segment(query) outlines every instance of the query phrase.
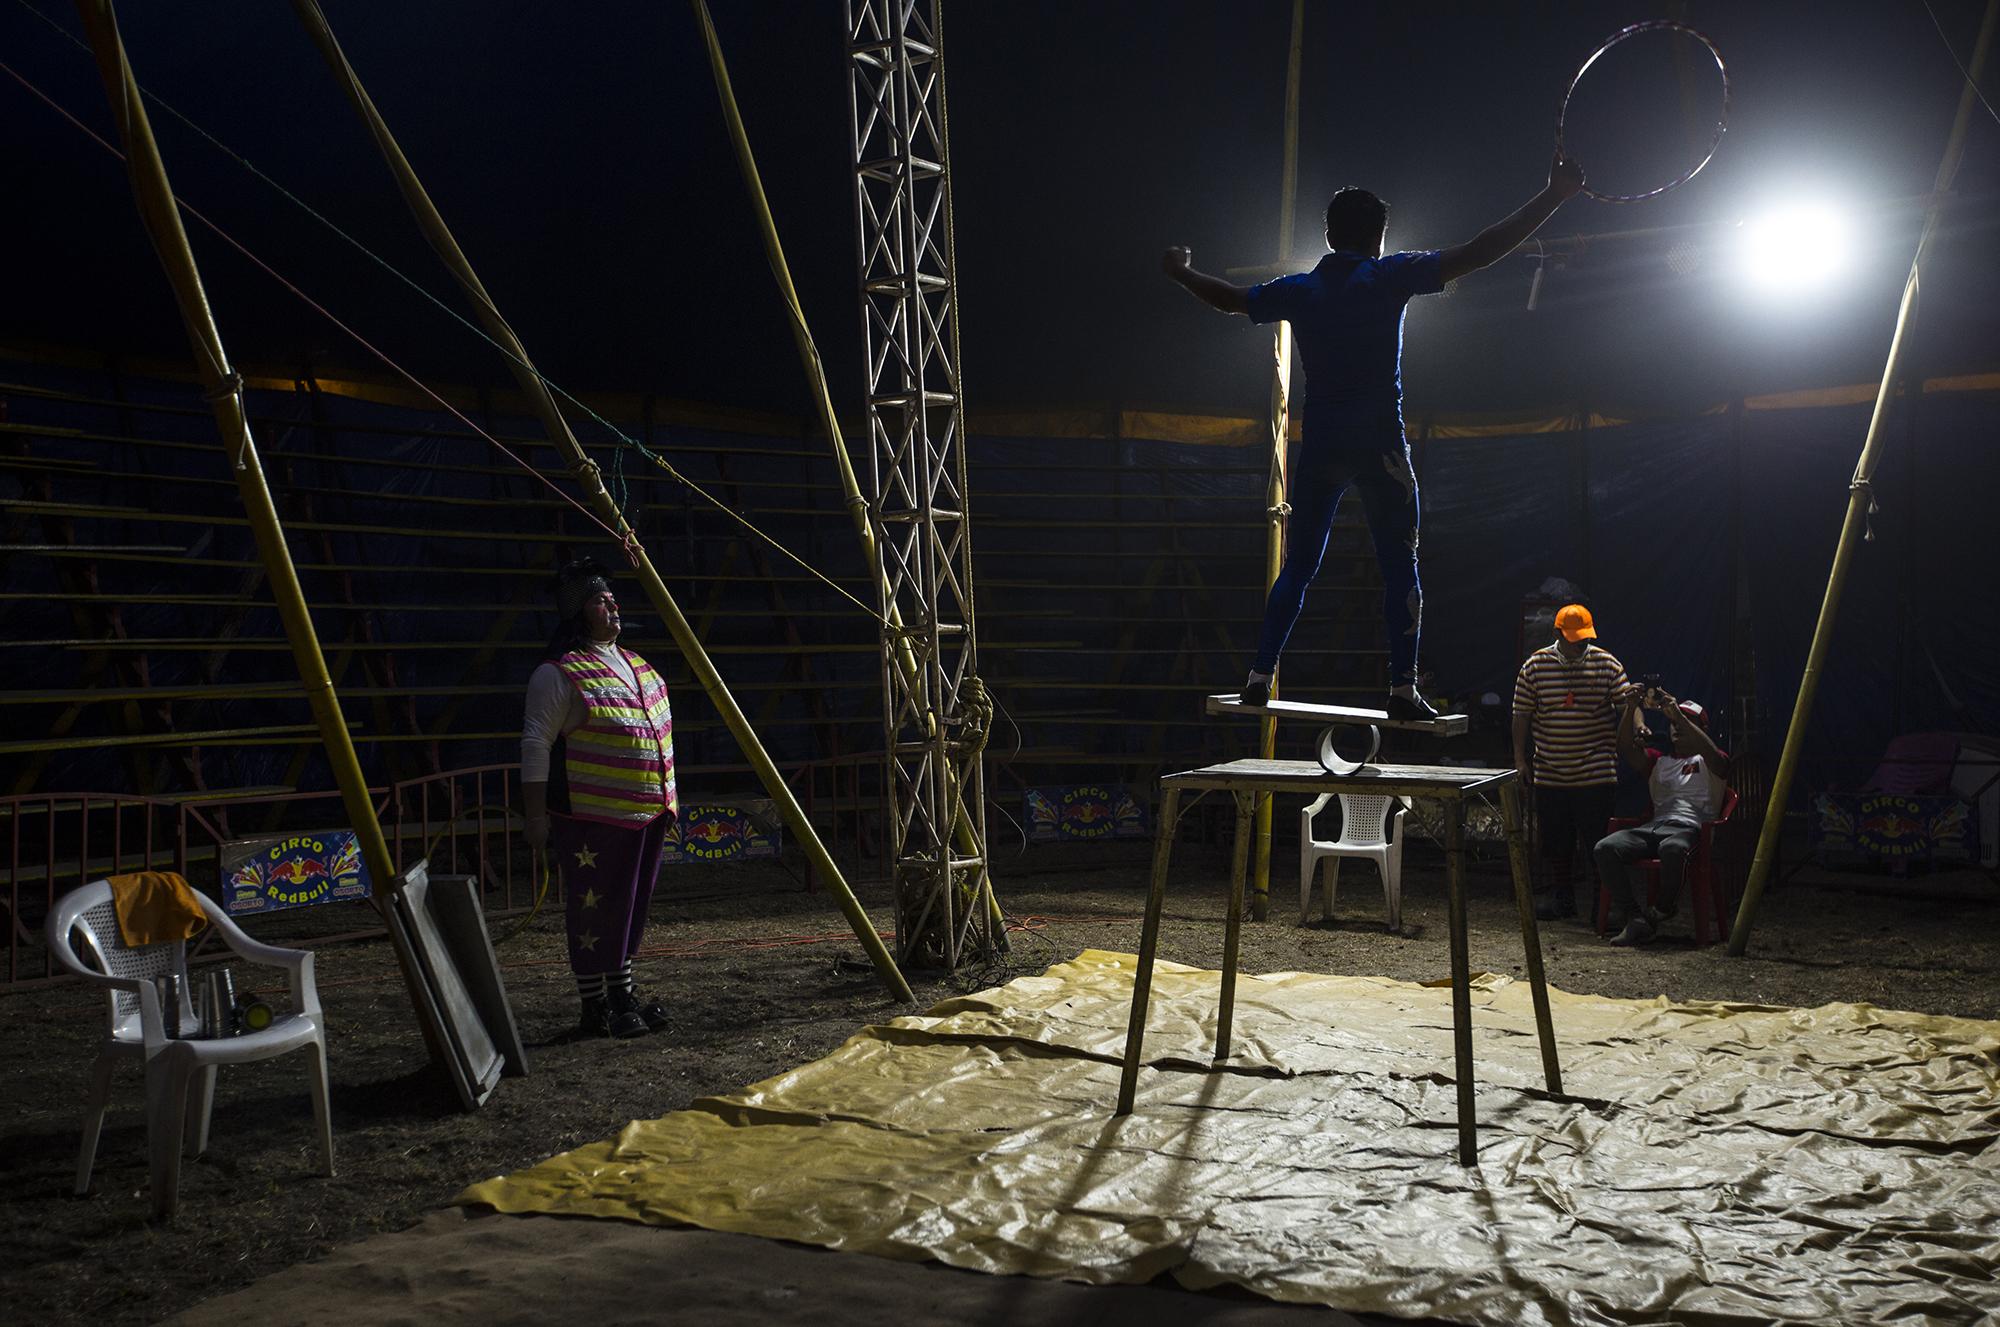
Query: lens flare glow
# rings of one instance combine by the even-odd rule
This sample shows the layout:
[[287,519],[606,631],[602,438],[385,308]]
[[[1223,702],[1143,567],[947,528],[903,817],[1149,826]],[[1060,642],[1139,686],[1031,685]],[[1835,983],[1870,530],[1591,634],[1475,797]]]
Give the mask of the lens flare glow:
[[1830,205],[1814,203],[1788,206],[1744,222],[1742,230],[1741,260],[1746,277],[1756,286],[1768,290],[1803,290],[1825,285],[1846,270],[1853,256],[1851,231],[1842,215]]

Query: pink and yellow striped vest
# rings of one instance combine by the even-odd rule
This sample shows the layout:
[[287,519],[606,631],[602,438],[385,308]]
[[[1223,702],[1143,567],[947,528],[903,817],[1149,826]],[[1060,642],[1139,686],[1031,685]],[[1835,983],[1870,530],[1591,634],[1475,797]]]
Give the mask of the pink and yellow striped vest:
[[621,649],[638,682],[638,696],[614,670],[589,651],[571,651],[555,664],[582,696],[588,711],[585,723],[565,736],[565,770],[571,815],[580,819],[617,824],[645,824],[664,812],[678,815],[670,709],[665,683],[643,658]]

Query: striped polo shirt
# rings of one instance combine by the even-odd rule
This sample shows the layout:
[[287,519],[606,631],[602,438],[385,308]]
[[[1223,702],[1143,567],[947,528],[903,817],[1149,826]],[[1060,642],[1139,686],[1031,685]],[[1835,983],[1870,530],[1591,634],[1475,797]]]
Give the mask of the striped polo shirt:
[[1609,652],[1587,641],[1582,656],[1569,660],[1554,642],[1528,656],[1521,666],[1514,694],[1513,715],[1529,717],[1534,744],[1534,784],[1557,788],[1614,785],[1617,781],[1616,729],[1618,714],[1614,699],[1628,684],[1622,663]]

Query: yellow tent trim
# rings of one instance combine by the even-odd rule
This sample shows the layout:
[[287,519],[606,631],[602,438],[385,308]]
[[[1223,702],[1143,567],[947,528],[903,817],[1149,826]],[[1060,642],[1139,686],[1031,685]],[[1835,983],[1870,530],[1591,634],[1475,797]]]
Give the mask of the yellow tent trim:
[[[1262,446],[1270,429],[1266,419],[1171,410],[1098,406],[1039,411],[975,413],[968,421],[968,431],[981,437],[1131,439],[1238,448]],[[1412,417],[1411,438],[1451,439],[1552,434],[1620,426],[1644,418],[1706,416],[1725,414],[1733,405],[1725,401],[1693,410],[1613,414],[1596,410],[1447,413]],[[590,408],[628,428],[650,408],[656,424],[789,438],[812,437],[817,430],[801,417],[650,397],[640,392],[582,394]],[[257,390],[291,391],[308,382],[329,395],[412,409],[436,409],[433,399],[401,383],[374,379],[281,374],[268,370],[246,374],[246,384]],[[1850,406],[1874,401],[1878,385],[1865,383],[1746,396],[1741,405],[1750,411]],[[0,343],[0,358],[102,370],[108,367],[107,357],[91,352],[18,343]],[[517,391],[497,391],[484,394],[458,386],[439,386],[439,394],[460,409],[526,417],[530,408]],[[1925,394],[2000,391],[2000,372],[1929,378],[1921,386]],[[135,359],[116,362],[121,373],[195,383],[196,375],[184,363]],[[1290,437],[1300,437],[1301,412],[1292,412]]]

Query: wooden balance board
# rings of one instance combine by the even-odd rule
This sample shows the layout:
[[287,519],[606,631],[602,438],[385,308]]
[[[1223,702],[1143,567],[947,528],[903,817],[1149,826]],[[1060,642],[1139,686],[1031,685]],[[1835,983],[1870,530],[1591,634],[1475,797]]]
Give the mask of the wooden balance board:
[[[1262,705],[1245,705],[1236,694],[1217,694],[1206,697],[1206,713],[1213,715],[1243,714],[1285,720],[1310,720],[1324,726],[1317,747],[1319,764],[1331,774],[1352,774],[1366,767],[1379,750],[1381,729],[1389,729],[1418,732],[1439,736],[1458,736],[1469,731],[1469,717],[1463,714],[1444,715],[1432,720],[1396,720],[1385,712],[1352,707],[1274,700]],[[1366,750],[1357,760],[1343,756],[1337,749],[1338,735],[1349,729],[1366,730]]]

